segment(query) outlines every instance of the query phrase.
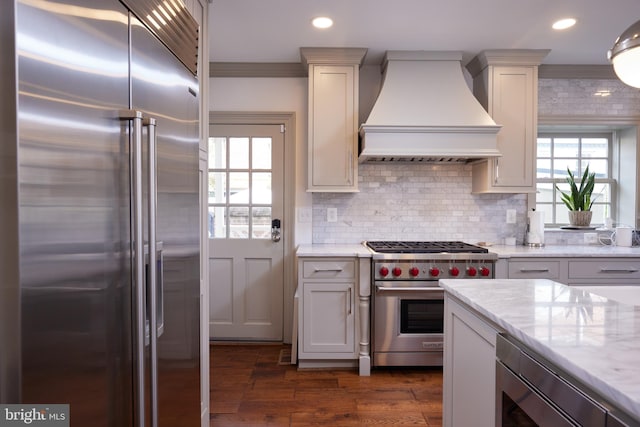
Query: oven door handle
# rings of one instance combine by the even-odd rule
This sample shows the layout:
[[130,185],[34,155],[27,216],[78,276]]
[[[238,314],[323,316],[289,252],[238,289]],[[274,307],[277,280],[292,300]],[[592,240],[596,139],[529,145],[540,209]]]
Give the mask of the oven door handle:
[[376,284],[376,290],[381,291],[418,291],[425,292],[423,291],[430,292],[443,292],[443,288],[437,287],[387,287]]

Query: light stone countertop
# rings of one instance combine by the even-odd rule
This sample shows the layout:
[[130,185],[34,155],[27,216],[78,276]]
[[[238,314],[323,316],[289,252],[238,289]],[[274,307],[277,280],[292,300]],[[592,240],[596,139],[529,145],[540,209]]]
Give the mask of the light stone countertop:
[[640,258],[640,246],[628,247],[622,247],[607,245],[550,245],[539,248],[533,248],[526,246],[517,246],[495,245],[487,247],[489,251],[497,254],[499,258],[524,257],[624,257],[636,257]]
[[303,245],[299,245],[296,252],[298,257],[371,257],[372,255],[371,251],[362,244],[307,244]]
[[[489,252],[496,253],[499,258],[524,257],[636,257],[640,258],[640,246],[630,247],[622,247],[598,245],[550,245],[540,248],[531,248],[527,246],[516,246],[495,245],[487,247]],[[299,245],[296,252],[299,257],[372,257],[372,252],[361,243],[352,244],[307,244]],[[477,242],[467,242],[473,244]]]
[[[439,283],[446,291],[569,374],[581,380],[632,416],[640,423],[640,306],[626,305],[578,288],[574,288],[548,280],[483,280],[480,287],[477,280],[439,280]],[[640,293],[640,286],[631,291]]]

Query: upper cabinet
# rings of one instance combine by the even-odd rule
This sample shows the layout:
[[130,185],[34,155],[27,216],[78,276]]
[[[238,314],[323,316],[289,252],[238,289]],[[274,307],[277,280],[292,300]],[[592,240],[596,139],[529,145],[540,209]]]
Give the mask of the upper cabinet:
[[359,69],[367,50],[363,48],[300,48],[303,64],[308,70],[309,92],[308,121],[308,179],[307,190],[313,192],[356,192],[358,183],[357,159],[358,155],[358,113]]
[[498,125],[503,125],[498,136],[497,147],[503,156],[474,163],[472,171],[473,178],[472,193],[519,193],[536,192],[535,175],[537,120],[538,67],[544,57],[548,54],[549,50],[488,50],[480,53],[466,66],[473,78],[473,93]]

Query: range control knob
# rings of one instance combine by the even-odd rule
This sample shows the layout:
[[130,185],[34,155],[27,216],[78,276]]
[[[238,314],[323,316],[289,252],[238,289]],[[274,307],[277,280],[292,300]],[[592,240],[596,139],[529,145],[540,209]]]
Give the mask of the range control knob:
[[451,276],[455,277],[459,275],[460,272],[458,268],[454,266],[455,267],[451,267],[449,271]]
[[488,277],[490,274],[490,269],[486,267],[482,267],[481,266],[480,271],[481,276],[486,277]]
[[437,267],[433,267],[429,269],[429,274],[434,277],[437,277],[440,273],[439,269]]
[[380,268],[379,272],[380,276],[385,277],[389,274],[389,270],[388,268],[383,266],[383,267]]
[[473,277],[477,275],[477,269],[474,267],[469,267],[467,270],[467,275]]
[[397,277],[401,275],[402,274],[402,270],[398,267],[394,267],[392,270],[392,272],[393,276]]
[[409,274],[413,277],[417,277],[419,273],[419,269],[416,267],[412,267],[411,269],[410,267]]

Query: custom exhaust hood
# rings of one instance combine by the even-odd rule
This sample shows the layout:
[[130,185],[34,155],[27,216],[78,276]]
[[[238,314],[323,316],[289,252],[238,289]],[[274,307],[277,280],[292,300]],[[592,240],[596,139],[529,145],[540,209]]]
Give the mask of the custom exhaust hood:
[[388,161],[453,162],[465,163],[474,160],[500,156],[497,146],[497,134],[501,127],[495,123],[469,89],[464,78],[461,64],[462,56],[461,52],[439,51],[387,51],[383,63],[383,85],[367,121],[360,126],[360,162]]

